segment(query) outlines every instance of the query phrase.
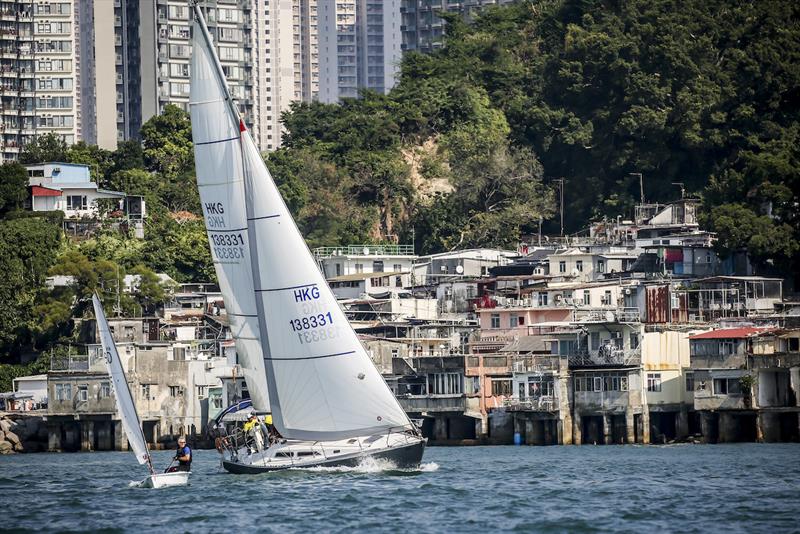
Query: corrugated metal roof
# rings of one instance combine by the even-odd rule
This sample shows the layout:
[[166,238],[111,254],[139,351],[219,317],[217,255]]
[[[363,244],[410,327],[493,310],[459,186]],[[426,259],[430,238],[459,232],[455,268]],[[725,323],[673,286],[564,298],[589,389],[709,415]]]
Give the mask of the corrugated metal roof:
[[688,337],[690,340],[703,339],[735,339],[746,338],[756,334],[762,333],[774,330],[774,328],[754,327],[742,327],[738,328],[715,330]]

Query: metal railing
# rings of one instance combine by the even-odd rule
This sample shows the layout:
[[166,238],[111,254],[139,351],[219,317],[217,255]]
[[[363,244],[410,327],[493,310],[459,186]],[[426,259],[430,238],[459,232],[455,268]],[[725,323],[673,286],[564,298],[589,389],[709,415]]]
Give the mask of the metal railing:
[[619,349],[608,345],[604,345],[594,352],[582,351],[571,354],[568,357],[570,366],[584,366],[637,365],[641,364],[641,348],[631,349]]
[[365,244],[361,245],[350,245],[338,247],[318,247],[313,250],[314,255],[317,260],[340,255],[368,255],[372,256],[389,255],[406,255],[410,256],[414,255],[413,245],[393,244]]

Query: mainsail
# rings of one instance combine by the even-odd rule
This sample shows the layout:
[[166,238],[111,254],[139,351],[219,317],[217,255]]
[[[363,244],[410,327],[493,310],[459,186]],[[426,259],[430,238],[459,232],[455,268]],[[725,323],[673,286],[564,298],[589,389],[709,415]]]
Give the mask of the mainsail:
[[93,295],[93,302],[95,314],[98,325],[105,363],[113,384],[115,396],[123,427],[131,448],[140,464],[151,464],[145,438],[117,349],[109,328],[102,305],[97,295]]
[[253,285],[242,171],[239,122],[232,114],[231,104],[225,83],[217,74],[215,60],[203,31],[195,25],[192,38],[191,84],[190,91],[192,133],[194,144],[196,174],[206,228],[216,272],[240,363],[255,409],[261,411],[269,411],[269,403]]
[[224,189],[226,215],[235,196],[237,215],[246,218],[242,249],[250,253],[252,273],[246,279],[252,286],[236,288],[236,298],[246,300],[245,289],[255,296],[255,308],[274,424],[284,437],[293,439],[334,440],[411,427],[411,423],[356,336],[311,255],[235,106],[222,104],[230,99],[221,68],[210,45],[210,41],[200,9],[196,6],[193,32],[192,119],[195,140],[217,148],[216,157],[197,161],[198,180],[203,169],[215,181],[243,188],[240,194]]

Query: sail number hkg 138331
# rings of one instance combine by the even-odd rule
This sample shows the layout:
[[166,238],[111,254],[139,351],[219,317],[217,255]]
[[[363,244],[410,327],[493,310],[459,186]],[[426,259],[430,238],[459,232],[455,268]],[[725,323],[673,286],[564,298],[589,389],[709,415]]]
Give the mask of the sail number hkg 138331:
[[324,327],[333,324],[331,313],[329,312],[290,320],[289,322],[293,331],[298,332],[315,328]]

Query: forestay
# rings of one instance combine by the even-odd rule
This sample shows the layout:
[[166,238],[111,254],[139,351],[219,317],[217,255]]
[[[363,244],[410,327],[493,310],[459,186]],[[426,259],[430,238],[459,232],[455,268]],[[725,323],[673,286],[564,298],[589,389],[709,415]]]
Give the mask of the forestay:
[[146,442],[131,393],[129,388],[121,361],[100,301],[97,295],[93,295],[93,302],[95,314],[97,320],[105,363],[112,382],[117,405],[124,430],[131,448],[140,464],[150,463]]
[[196,174],[204,218],[216,272],[240,363],[255,408],[260,411],[269,411],[269,404],[253,286],[242,173],[239,122],[230,111],[223,80],[217,75],[215,61],[201,27],[195,22],[192,38],[191,85],[190,91],[192,132],[194,144]]

